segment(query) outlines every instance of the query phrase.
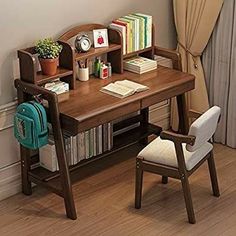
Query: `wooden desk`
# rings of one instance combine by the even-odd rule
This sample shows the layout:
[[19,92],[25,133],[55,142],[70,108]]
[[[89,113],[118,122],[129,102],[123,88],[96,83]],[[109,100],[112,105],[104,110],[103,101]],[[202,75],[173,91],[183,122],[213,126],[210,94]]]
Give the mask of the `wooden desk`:
[[[132,112],[138,111],[162,101],[182,94],[193,89],[194,87],[194,76],[164,67],[159,66],[157,70],[141,75],[136,74],[126,71],[122,74],[116,74],[112,76],[112,78],[106,80],[96,79],[91,79],[87,82],[76,82],[76,89],[69,92],[69,99],[59,103],[59,108],[61,115],[62,128],[64,128],[72,134],[76,134],[81,131],[97,126],[123,116]],[[150,89],[141,93],[137,93],[131,96],[122,99],[100,92],[101,88],[109,83],[126,79],[148,86]]]
[[[87,82],[75,82],[76,89],[69,92],[69,98],[63,102],[57,103],[57,96],[53,93],[41,88],[41,87],[18,80],[14,81],[17,89],[19,102],[21,102],[32,99],[32,95],[41,94],[49,103],[49,117],[52,124],[59,167],[59,173],[52,173],[42,168],[37,168],[31,171],[30,152],[27,148],[21,147],[22,180],[23,192],[28,195],[32,194],[31,182],[42,185],[64,198],[65,205],[67,216],[72,219],[76,219],[77,217],[73,197],[69,170],[65,156],[64,143],[61,128],[73,134],[80,132],[110,121],[136,111],[141,111],[140,120],[141,125],[138,134],[132,136],[131,143],[140,139],[144,140],[148,134],[161,132],[148,124],[148,107],[154,104],[173,97],[177,96],[179,117],[180,121],[180,129],[182,133],[187,133],[188,128],[184,93],[194,89],[194,76],[174,70],[162,67],[158,67],[155,71],[140,75],[128,72],[123,74],[115,75],[110,79],[105,80],[91,79]],[[111,82],[124,79],[128,79],[148,86],[150,89],[123,99],[117,98],[100,92],[101,87]],[[60,188],[55,187],[55,178],[59,179]],[[123,144],[118,146],[113,151],[119,150]],[[72,170],[77,169],[80,165],[74,166]],[[89,160],[81,165],[87,164],[91,161]],[[99,156],[94,158],[95,160],[102,157]]]

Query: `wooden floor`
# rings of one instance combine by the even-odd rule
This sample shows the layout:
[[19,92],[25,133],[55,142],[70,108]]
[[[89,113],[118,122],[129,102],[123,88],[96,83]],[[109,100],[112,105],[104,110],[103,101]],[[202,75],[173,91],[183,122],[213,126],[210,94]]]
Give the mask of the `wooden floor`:
[[[190,179],[192,193],[197,222],[195,225],[188,224],[180,182],[171,179],[168,185],[162,185],[160,176],[147,173],[144,176],[144,185],[143,204],[140,210],[134,209],[134,174],[135,158],[128,159],[115,165],[102,170],[95,174],[80,181],[74,185],[74,194],[78,216],[78,220],[74,221],[65,218],[63,202],[61,198],[40,188],[35,188],[32,196],[28,197],[20,194],[0,202],[0,236],[15,235],[20,236],[35,235],[45,235],[49,236],[74,235],[84,236],[91,235],[95,236],[98,235],[118,236],[135,235],[155,236],[160,235],[178,235],[182,236],[187,235],[203,235],[210,236],[223,235],[232,236],[236,235],[236,150],[231,149],[220,145],[215,145],[215,150],[216,162],[221,192],[221,198],[214,198],[211,193],[210,183],[207,166],[205,163]],[[127,153],[122,153],[116,156],[117,163],[119,159],[124,159]],[[131,153],[127,154],[135,157],[135,151]]]

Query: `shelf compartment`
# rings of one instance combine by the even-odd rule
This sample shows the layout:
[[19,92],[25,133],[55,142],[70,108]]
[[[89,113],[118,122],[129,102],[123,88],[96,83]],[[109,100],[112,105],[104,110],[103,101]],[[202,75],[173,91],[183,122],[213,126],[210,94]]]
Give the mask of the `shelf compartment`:
[[82,53],[81,51],[81,53],[75,52],[75,60],[77,61],[82,60],[93,57],[99,56],[103,54],[118,50],[121,50],[121,45],[119,44],[110,43],[109,46],[110,47],[98,48],[92,48],[87,52]]
[[74,71],[63,68],[59,67],[58,66],[57,71],[55,75],[46,75],[42,74],[42,72],[41,71],[37,72],[36,79],[36,83],[37,85],[41,85],[45,83],[49,82],[54,79],[59,78],[65,77],[73,74],[73,72]]
[[[109,156],[118,151],[133,145],[143,139],[153,134],[159,136],[162,129],[161,127],[151,124],[149,124],[144,127],[141,128],[139,127],[132,129],[124,133],[114,136],[113,141],[113,149],[100,155],[91,158],[80,162],[76,165],[72,166],[69,167],[70,171],[71,172],[72,172],[76,170],[101,159],[107,156]],[[32,179],[37,179],[40,181],[44,181],[46,182],[51,181],[56,178],[60,176],[58,171],[54,172],[52,172],[42,167],[38,167],[34,169],[32,169],[29,173],[29,175],[32,176]]]
[[124,59],[139,55],[140,54],[148,52],[153,50],[153,47],[149,47],[138,51],[136,51],[123,55],[123,57]]

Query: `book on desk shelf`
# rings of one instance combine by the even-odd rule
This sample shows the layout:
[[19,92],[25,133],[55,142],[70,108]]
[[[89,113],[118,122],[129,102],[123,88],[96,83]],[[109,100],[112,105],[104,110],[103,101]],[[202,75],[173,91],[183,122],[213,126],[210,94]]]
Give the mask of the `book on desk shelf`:
[[115,29],[121,32],[122,36],[123,46],[123,55],[128,54],[132,52],[144,49],[152,46],[152,16],[140,13],[133,13],[135,14],[130,14],[119,18],[112,21],[112,22],[109,26],[109,28]]
[[57,95],[62,94],[69,91],[69,84],[65,82],[59,80],[61,79],[58,78],[54,80],[43,85],[44,88],[51,91],[56,93]]
[[157,69],[157,62],[158,61],[154,60],[139,56],[135,56],[137,57],[134,57],[124,60],[123,65],[125,70],[133,72],[139,74],[143,74],[143,73],[151,71]]
[[146,86],[129,80],[123,80],[121,81],[117,81],[113,83],[111,83],[106,86],[102,87],[102,88],[100,91],[116,97],[121,98],[125,98],[125,97],[133,95],[135,93],[141,92],[149,89],[150,88]]

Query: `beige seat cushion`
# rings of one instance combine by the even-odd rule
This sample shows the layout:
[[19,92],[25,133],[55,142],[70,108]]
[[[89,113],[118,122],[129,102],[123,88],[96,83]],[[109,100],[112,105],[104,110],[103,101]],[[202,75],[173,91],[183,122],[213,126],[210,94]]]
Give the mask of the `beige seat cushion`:
[[[172,141],[167,140],[163,140],[159,137],[158,137],[146,146],[138,155],[139,157],[143,157],[145,159],[144,160],[156,163],[161,164],[167,165],[173,167],[178,167],[176,154],[174,144]],[[208,142],[207,142],[195,151],[194,152],[190,152],[186,150],[186,144],[181,144],[183,145],[183,149],[185,160],[187,170],[190,170],[200,161],[213,149],[213,145]]]

